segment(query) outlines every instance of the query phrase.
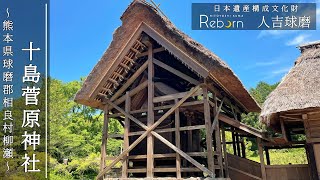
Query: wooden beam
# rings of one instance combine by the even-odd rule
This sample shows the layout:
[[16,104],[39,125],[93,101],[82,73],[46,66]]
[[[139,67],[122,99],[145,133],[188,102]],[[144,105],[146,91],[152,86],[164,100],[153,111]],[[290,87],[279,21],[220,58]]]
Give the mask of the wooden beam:
[[200,82],[181,72],[175,69],[160,61],[154,58],[154,64],[155,64],[164,69],[185,80],[192,84],[196,85],[200,84]]
[[258,130],[247,125],[233,119],[224,115],[220,114],[218,119],[231,126],[239,129],[250,134],[268,141],[272,141],[270,139],[264,136],[262,131]]
[[[186,94],[188,94],[188,92],[182,92],[180,93],[172,94],[161,96],[155,97],[153,100],[154,104],[155,103],[161,102],[174,100],[176,99],[185,97]],[[195,93],[194,96],[202,95],[202,93],[201,89]]]
[[214,164],[214,160],[212,146],[213,148],[212,141],[212,132],[210,131],[211,127],[210,107],[210,106],[208,102],[208,92],[207,87],[202,87],[203,91],[204,109],[204,114],[206,130],[206,137],[207,153],[208,153],[207,157],[208,165],[208,169],[213,172],[213,173],[215,177]]
[[227,178],[229,178],[229,169],[228,160],[227,155],[228,157],[227,152],[226,142],[225,129],[223,125],[222,126],[222,141],[223,145],[224,161],[224,167],[225,173]]
[[[193,126],[187,126],[181,127],[180,126],[179,131],[185,131],[201,129],[205,129],[205,125],[195,125]],[[165,128],[163,129],[159,129],[153,130],[156,132],[161,134],[162,133],[175,132],[176,129],[174,128]],[[146,131],[138,131],[134,132],[129,132],[129,136],[134,136],[141,135]],[[122,138],[124,137],[123,134],[109,134],[108,138]]]
[[102,137],[101,152],[100,169],[101,172],[105,167],[107,165],[105,164],[106,158],[106,149],[108,134],[108,125],[109,119],[108,115],[109,113],[108,108],[106,105],[104,111],[104,115],[103,132]]
[[260,163],[262,176],[262,180],[266,180],[267,178],[265,164],[264,159],[263,148],[261,143],[261,139],[259,138],[257,138],[258,150],[260,159]]
[[[130,125],[130,121],[129,117],[125,117],[124,136],[124,149],[127,149],[129,146],[129,139]],[[127,178],[128,159],[129,154],[127,154],[123,161],[122,166],[122,178]],[[128,91],[127,90],[125,97],[126,95],[125,110],[128,114],[129,113],[131,109],[131,98]]]
[[[175,143],[178,149],[181,149],[180,142],[181,144],[180,135],[180,129],[179,131],[180,125],[180,113],[178,107],[175,111]],[[181,159],[179,153],[176,153],[176,176],[179,180],[181,177]],[[175,99],[175,103],[179,102],[178,101],[178,99]]]
[[204,78],[208,76],[209,74],[209,70],[205,67],[199,63],[194,59],[181,50],[167,39],[156,31],[151,27],[148,25],[144,23],[142,24],[144,32],[150,36],[161,45],[168,51],[173,54],[179,59],[183,61],[191,68],[198,73]]
[[[153,80],[154,74],[153,55],[153,47],[151,43],[149,43],[148,46],[148,81],[148,97],[147,104],[148,102],[148,107],[147,118],[148,116],[147,122],[147,126],[150,127],[154,124],[154,106],[153,102],[154,94],[154,84]],[[149,178],[153,178],[153,174],[154,162],[153,158],[154,148],[154,139],[152,135],[148,133],[147,138],[147,177]]]
[[[165,48],[161,47],[159,48],[153,49],[153,54],[165,51]],[[137,54],[137,58],[144,57],[142,56],[147,56],[148,54],[148,50],[147,52],[140,53],[138,56]]]
[[[157,159],[162,158],[176,158],[176,154],[178,153],[169,153],[167,154],[155,154],[154,153],[153,158]],[[187,152],[186,154],[192,157],[206,157],[207,155],[207,153],[203,152]],[[132,155],[127,158],[131,159],[146,159],[147,157],[147,155]]]
[[128,79],[124,85],[122,85],[122,87],[109,99],[112,101],[113,101],[123,94],[130,85],[135,81],[148,66],[148,62],[145,62],[132,76]]
[[[125,150],[112,162],[111,162],[109,166],[103,169],[103,171],[100,171],[96,179],[99,179],[107,172],[117,163],[127,154],[138,144],[152,131],[161,123],[182,104],[191,96],[200,89],[201,86],[204,86],[200,84],[194,88],[174,106],[169,110],[157,121],[149,128],[137,139]],[[144,127],[145,125],[139,121],[135,122],[134,120],[136,120],[134,117],[129,114],[128,114],[119,107],[106,98],[105,100],[106,102],[115,108],[119,111],[126,115],[128,115],[128,117],[136,123],[141,123]]]

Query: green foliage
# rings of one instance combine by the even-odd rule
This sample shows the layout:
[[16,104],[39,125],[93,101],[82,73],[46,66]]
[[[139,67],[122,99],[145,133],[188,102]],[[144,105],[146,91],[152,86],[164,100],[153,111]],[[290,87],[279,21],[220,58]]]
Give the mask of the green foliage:
[[[82,82],[76,81],[65,83],[51,78],[50,85],[50,136],[52,137],[50,140],[50,153],[51,157],[50,166],[52,171],[50,173],[52,179],[93,179],[97,174],[100,161],[100,151],[103,122],[103,115],[101,111],[78,104],[73,101],[76,92],[81,88]],[[107,151],[108,155],[113,156],[119,154],[121,150],[122,141],[112,139],[108,141]],[[114,119],[110,119],[108,129],[109,133],[123,133],[123,128],[118,121]],[[63,164],[63,159],[65,158],[69,159],[68,165]]]

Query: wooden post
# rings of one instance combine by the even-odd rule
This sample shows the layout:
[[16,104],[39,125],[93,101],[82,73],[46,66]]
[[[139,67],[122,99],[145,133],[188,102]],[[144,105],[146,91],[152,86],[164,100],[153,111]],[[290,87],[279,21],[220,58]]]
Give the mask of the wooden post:
[[[180,125],[180,112],[178,107],[175,111],[175,143],[177,148],[181,149],[180,144],[181,143],[180,138],[180,129],[179,131]],[[177,179],[180,179],[181,177],[181,159],[179,153],[176,153],[176,175]],[[179,100],[175,99],[175,103],[179,102],[177,101]]]
[[[189,152],[193,152],[193,143],[192,134],[192,130],[188,130],[187,132],[188,140],[188,147],[187,151]],[[192,117],[191,116],[193,115],[189,114],[186,116],[187,120],[187,126],[191,126],[191,119]]]
[[237,150],[237,154],[240,158],[241,157],[241,153],[240,144],[240,138],[238,133],[235,134],[236,138],[236,142]]
[[223,144],[224,158],[224,165],[226,177],[229,178],[229,174],[228,167],[229,169],[228,165],[227,150],[226,144],[225,133],[225,129],[223,125],[222,126],[222,140]]
[[[153,102],[154,94],[154,85],[153,81],[154,73],[153,54],[153,47],[151,43],[149,41],[148,48],[148,109],[147,118],[148,116],[147,126],[150,128],[154,123],[154,106]],[[147,136],[147,177],[149,178],[153,178],[154,158],[153,160],[154,148],[154,138],[150,132]]]
[[267,147],[265,147],[266,157],[267,165],[270,165],[271,164],[270,161],[269,148]]
[[286,131],[284,121],[284,119],[279,117],[280,119],[280,123],[281,127],[282,135],[285,141],[288,142],[288,138],[286,137],[288,137]]
[[109,120],[108,115],[109,111],[108,110],[108,105],[105,105],[104,116],[103,132],[102,136],[101,153],[100,170],[101,172],[106,166],[106,149],[108,134],[108,122]]
[[245,158],[246,158],[246,152],[245,149],[246,151],[245,145],[244,138],[242,138],[241,143],[242,157]]
[[266,172],[265,164],[264,160],[263,149],[261,142],[261,139],[259,138],[257,138],[258,149],[260,158],[261,171],[262,175],[262,180],[266,180],[267,179]]
[[320,178],[318,173],[317,172],[317,163],[320,164],[318,163],[320,162],[316,162],[316,154],[319,154],[319,152],[315,152],[313,143],[308,143],[308,139],[309,141],[311,137],[310,135],[309,128],[308,115],[303,113],[302,118],[304,122],[304,125],[306,137],[307,142],[306,145],[306,149],[308,162],[309,166],[309,170],[311,178],[312,179],[319,180]]
[[215,134],[216,148],[217,157],[219,166],[220,167],[219,172],[219,177],[224,177],[223,167],[222,156],[221,138],[220,133],[219,120],[217,123],[217,126],[215,130]]
[[235,134],[234,130],[235,129],[231,127],[232,131],[231,134],[232,132],[232,139],[233,151],[234,155],[237,155],[236,142]]
[[[127,149],[129,146],[129,135],[128,137],[130,130],[130,121],[129,117],[126,116],[125,118],[124,131],[124,149]],[[127,158],[128,157],[129,153],[128,155],[127,153],[127,157],[125,157],[122,164],[122,178],[127,178],[128,160]],[[125,98],[126,96],[125,107],[125,111],[129,114],[130,114],[131,106],[131,98],[129,94],[129,92],[126,92]]]
[[214,176],[215,176],[214,160],[212,148],[212,140],[211,125],[210,110],[210,106],[208,100],[208,92],[207,87],[203,87],[203,92],[204,108],[204,112],[206,131],[206,137],[207,153],[208,169],[213,172]]

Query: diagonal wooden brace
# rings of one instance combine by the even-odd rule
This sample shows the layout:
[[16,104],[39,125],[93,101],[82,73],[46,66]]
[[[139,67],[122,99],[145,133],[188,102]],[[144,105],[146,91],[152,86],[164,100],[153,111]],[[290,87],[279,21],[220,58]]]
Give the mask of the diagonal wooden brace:
[[[124,157],[135,147],[152,131],[160,124],[171,114],[180,106],[190,97],[196,92],[198,91],[203,84],[200,84],[194,88],[184,97],[174,106],[169,110],[157,121],[150,127],[148,128],[146,125],[147,129],[138,139],[137,139],[125,150],[107,167],[104,168],[98,175],[96,179],[99,179],[107,172],[117,163]],[[108,104],[112,106],[113,105],[115,105],[110,100],[106,99],[105,99]],[[126,113],[119,107],[119,109],[116,109],[123,113]],[[132,118],[136,119],[134,117],[129,114],[128,113],[130,119]],[[140,122],[140,123],[142,122],[138,121],[135,123]],[[144,123],[143,126],[145,126]]]
[[225,99],[225,97],[223,97],[223,100],[222,98],[221,103],[218,109],[213,122],[212,124],[211,131],[211,135],[215,129],[216,125],[217,125],[220,112]]
[[[161,141],[166,145],[186,159],[198,168],[212,177],[213,177],[213,172],[212,172],[203,166],[195,160],[190,156],[185,153],[170,142],[164,138],[159,134],[157,132],[151,131],[152,136],[153,135]],[[135,118],[131,115],[127,113],[122,109],[113,103],[111,102],[106,102],[109,104],[119,111],[120,112],[129,118],[134,122],[140,126],[147,131],[149,128],[137,119]],[[107,101],[109,101],[108,99]]]

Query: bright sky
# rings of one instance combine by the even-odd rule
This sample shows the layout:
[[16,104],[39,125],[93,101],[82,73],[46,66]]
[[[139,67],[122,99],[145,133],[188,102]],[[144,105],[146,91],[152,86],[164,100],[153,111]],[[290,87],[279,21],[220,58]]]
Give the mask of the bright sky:
[[[320,30],[306,31],[260,31],[256,30],[246,31],[217,31],[213,30],[201,31],[191,30],[191,3],[195,3],[214,2],[207,0],[155,0],[166,15],[178,28],[222,58],[231,68],[247,88],[255,87],[259,81],[264,81],[270,83],[278,82],[289,70],[300,53],[296,46],[302,43],[311,41],[320,40]],[[120,17],[128,5],[130,4],[131,0],[106,1],[106,0],[55,0],[51,2],[50,15],[50,50],[51,76],[66,82],[77,80],[88,75],[109,45],[112,40],[112,35],[115,29],[121,25]],[[320,0],[317,0],[317,29],[320,29]],[[276,1],[272,0],[267,2],[316,2],[311,0],[297,1]],[[242,2],[266,2],[264,1],[242,1],[236,0],[231,3]],[[225,0],[213,1],[216,2],[226,3],[231,1]]]

